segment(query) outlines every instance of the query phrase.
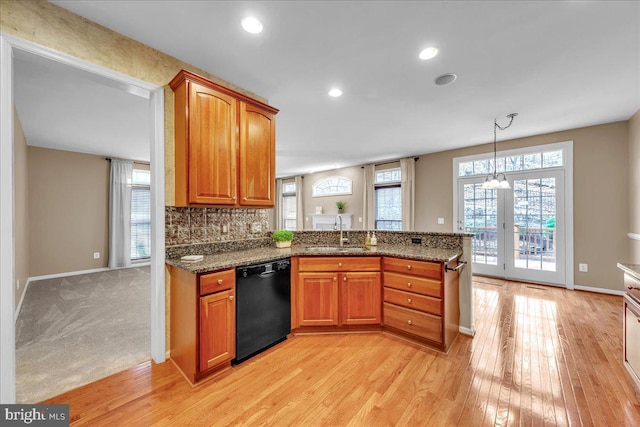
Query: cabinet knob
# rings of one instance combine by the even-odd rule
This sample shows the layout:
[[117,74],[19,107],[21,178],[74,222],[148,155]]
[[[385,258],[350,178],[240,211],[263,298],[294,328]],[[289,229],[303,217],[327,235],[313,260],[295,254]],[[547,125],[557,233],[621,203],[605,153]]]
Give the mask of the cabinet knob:
[[223,283],[223,280],[222,279],[218,279],[217,283],[220,285],[224,284]]
[[237,199],[235,195],[234,197],[233,195],[232,200],[236,200]]
[[243,200],[246,201],[248,200],[247,197],[243,197]]
[[234,296],[232,294],[230,297],[229,295],[229,300],[232,300],[230,301],[234,300]]
[[409,282],[408,281],[407,285],[409,288],[413,285]]
[[343,281],[346,282],[347,281],[347,277],[343,277]]
[[412,325],[412,321],[410,320],[407,321],[408,325]]
[[410,298],[408,298],[407,301],[410,305],[412,303],[412,299]]
[[407,265],[407,269],[410,270],[412,269],[412,266],[411,265]]
[[340,261],[338,264],[338,267],[342,267],[342,263]]
[[337,281],[337,277],[333,277],[335,278],[332,280]]

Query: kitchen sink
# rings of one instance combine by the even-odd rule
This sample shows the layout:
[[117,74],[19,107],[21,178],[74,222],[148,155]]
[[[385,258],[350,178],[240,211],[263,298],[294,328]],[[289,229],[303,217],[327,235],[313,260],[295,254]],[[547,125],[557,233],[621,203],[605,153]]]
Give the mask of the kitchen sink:
[[364,247],[306,247],[304,250],[308,252],[324,253],[339,252],[367,252],[368,249]]

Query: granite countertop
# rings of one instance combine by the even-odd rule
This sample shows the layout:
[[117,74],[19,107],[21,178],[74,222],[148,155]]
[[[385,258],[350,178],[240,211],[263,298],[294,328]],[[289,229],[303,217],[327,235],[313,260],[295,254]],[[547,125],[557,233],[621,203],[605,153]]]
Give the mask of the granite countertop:
[[617,266],[626,273],[635,278],[639,280],[640,280],[640,264],[639,264],[618,263]]
[[330,250],[317,252],[304,246],[294,246],[290,248],[263,247],[251,249],[227,252],[210,255],[204,255],[204,260],[194,263],[185,263],[177,259],[167,259],[166,263],[192,273],[206,273],[219,270],[279,260],[295,256],[393,256],[424,261],[447,262],[455,259],[462,255],[462,251],[454,249],[431,248],[417,245],[391,245],[385,244],[368,248],[364,251],[357,247],[352,250],[348,247],[338,248],[334,251]]

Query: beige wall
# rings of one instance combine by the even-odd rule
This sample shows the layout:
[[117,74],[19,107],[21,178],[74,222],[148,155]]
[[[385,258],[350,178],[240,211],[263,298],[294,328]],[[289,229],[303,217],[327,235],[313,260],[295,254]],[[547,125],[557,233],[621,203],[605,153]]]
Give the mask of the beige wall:
[[[628,259],[627,226],[629,222],[628,187],[628,122],[624,121],[513,140],[498,142],[498,150],[504,150],[574,140],[574,280],[577,285],[616,290],[622,290],[621,273],[616,267],[616,263]],[[452,231],[453,207],[452,193],[453,189],[453,157],[492,152],[492,143],[462,149],[421,156],[416,165],[416,229],[422,231]],[[577,263],[589,263],[589,273],[582,273],[577,271]],[[445,218],[445,225],[437,225],[437,217]]]
[[[36,147],[28,147],[29,155],[29,241],[30,254],[29,273],[31,277],[60,273],[86,270],[106,267],[108,263],[108,224],[109,182],[110,166],[104,157]],[[93,252],[100,252],[100,259],[93,259]]]
[[[630,213],[629,232],[637,234],[640,234],[640,109],[632,117],[629,122],[629,150],[628,154],[629,160],[629,203]],[[638,264],[640,264],[640,241],[631,239],[629,241],[630,248],[630,253],[626,261]]]
[[16,281],[15,300],[16,308],[22,297],[29,274],[29,234],[28,219],[29,211],[28,188],[28,154],[27,143],[18,114],[14,107],[14,188],[15,236],[15,277]]
[[[352,229],[363,229],[363,223],[358,221],[363,215],[363,170],[360,166],[356,166],[304,175],[303,184],[304,221],[305,229],[313,229],[313,224],[311,215],[316,213],[316,206],[322,206],[324,214],[337,214],[336,201],[342,201],[346,202],[345,213],[352,213]],[[322,197],[312,197],[312,187],[318,180],[330,176],[342,176],[351,179],[353,183],[351,195],[332,196]]]

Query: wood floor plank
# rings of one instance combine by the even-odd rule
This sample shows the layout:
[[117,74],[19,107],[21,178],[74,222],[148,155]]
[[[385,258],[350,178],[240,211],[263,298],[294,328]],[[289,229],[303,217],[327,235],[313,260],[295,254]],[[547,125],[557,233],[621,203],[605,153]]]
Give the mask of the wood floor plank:
[[458,337],[447,355],[384,333],[296,336],[252,359],[195,387],[190,386],[171,362],[160,364],[146,363],[56,397],[44,403],[70,403],[72,426],[102,426],[263,425],[286,426],[532,426],[536,425],[583,426],[640,426],[640,403],[637,390],[622,363],[622,297],[476,277],[474,283],[475,337]]

